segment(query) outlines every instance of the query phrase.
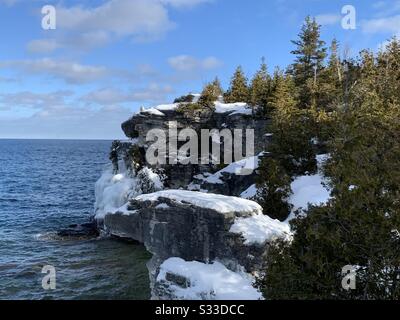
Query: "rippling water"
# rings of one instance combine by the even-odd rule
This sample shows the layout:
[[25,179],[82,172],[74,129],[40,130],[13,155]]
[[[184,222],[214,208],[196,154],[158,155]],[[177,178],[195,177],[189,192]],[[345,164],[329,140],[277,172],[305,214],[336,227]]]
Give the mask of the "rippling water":
[[[107,161],[110,141],[69,141],[47,140],[0,140],[0,299],[146,299],[150,297],[148,274],[145,263],[151,258],[142,246],[108,239],[57,241],[48,235],[71,224],[87,222],[93,212],[94,194],[94,185]],[[42,287],[42,269],[43,265],[53,265],[56,269],[56,290],[45,291]]]

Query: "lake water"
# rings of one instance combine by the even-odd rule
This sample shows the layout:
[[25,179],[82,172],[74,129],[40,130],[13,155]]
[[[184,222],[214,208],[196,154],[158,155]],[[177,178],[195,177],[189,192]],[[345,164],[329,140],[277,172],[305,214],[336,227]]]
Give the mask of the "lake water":
[[[0,299],[146,299],[150,298],[148,272],[145,264],[151,257],[142,246],[105,238],[100,238],[89,240],[55,240],[51,235],[55,232],[72,224],[87,222],[93,213],[94,195],[94,185],[105,165],[109,162],[108,155],[111,141],[26,140],[0,140]],[[41,273],[43,265],[53,265],[56,271],[56,290],[46,290],[42,289],[42,278],[46,275]]]

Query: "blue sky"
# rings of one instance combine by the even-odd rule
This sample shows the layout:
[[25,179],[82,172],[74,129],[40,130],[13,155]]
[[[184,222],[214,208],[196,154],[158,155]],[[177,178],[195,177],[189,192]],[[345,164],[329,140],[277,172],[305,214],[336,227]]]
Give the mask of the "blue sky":
[[[76,1],[72,0],[0,0],[0,138],[42,138],[107,139],[124,138],[119,125],[141,107],[168,102],[183,94],[200,91],[204,83],[218,76],[226,88],[236,65],[242,65],[249,78],[256,71],[261,57],[265,56],[271,72],[276,66],[285,67],[293,61],[291,40],[296,38],[305,15],[315,16],[322,25],[322,38],[329,43],[334,36],[354,55],[362,48],[376,49],[392,36],[400,33],[400,0],[302,0],[111,0]],[[352,5],[356,9],[357,29],[345,30],[341,25],[343,5]],[[44,5],[53,5],[56,9],[56,30],[43,30],[41,23],[43,17],[41,10]]]

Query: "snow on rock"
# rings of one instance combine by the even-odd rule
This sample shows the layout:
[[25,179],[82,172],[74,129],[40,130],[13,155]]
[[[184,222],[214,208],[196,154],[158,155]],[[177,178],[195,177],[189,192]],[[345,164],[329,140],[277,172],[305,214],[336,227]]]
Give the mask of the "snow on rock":
[[262,214],[262,209],[256,202],[236,197],[232,197],[215,194],[205,193],[183,190],[165,190],[149,194],[141,195],[135,198],[135,200],[142,201],[148,201],[155,202],[159,200],[159,198],[165,198],[182,203],[188,203],[198,207],[214,210],[221,213],[229,213],[233,212],[255,214]]
[[165,116],[165,114],[161,112],[161,111],[156,108],[151,108],[149,109],[145,109],[141,111],[141,114],[148,114],[156,116]]
[[104,219],[104,216],[108,213],[115,212],[126,204],[136,186],[136,180],[130,177],[126,169],[121,162],[122,168],[118,174],[114,174],[111,165],[106,169],[95,185],[95,218],[98,220]]
[[[225,266],[218,262],[210,264],[206,264],[194,261],[190,262],[185,261],[179,258],[170,258],[163,263],[160,267],[160,272],[157,277],[157,281],[168,285],[168,289],[176,299],[187,300],[258,300],[262,299],[261,293],[251,285],[254,283],[254,278],[250,275],[243,272],[235,272],[228,270]],[[169,275],[175,275],[186,279],[186,283],[182,285],[171,281]]]
[[256,184],[253,184],[247,189],[241,193],[240,197],[246,199],[251,199],[255,197],[257,193],[257,189]]
[[230,230],[231,233],[241,234],[245,240],[244,244],[249,245],[259,244],[261,245],[279,238],[290,239],[290,228],[288,224],[272,219],[265,215],[256,215],[251,217],[245,218],[236,218],[235,222],[232,226]]
[[230,115],[237,114],[243,114],[250,115],[252,114],[252,110],[248,104],[239,102],[240,103],[224,103],[217,101],[216,100],[215,105],[215,112],[218,113],[230,113]]
[[198,176],[198,178],[208,183],[213,184],[223,184],[223,181],[221,179],[225,173],[229,174],[244,175],[250,174],[254,172],[259,166],[259,156],[252,156],[254,157],[249,157],[236,162],[234,162],[223,169],[219,171],[214,174],[211,174],[205,177]]
[[173,103],[175,104],[164,104],[156,106],[155,109],[156,109],[162,112],[163,111],[173,111],[177,109],[179,105],[178,103]]
[[107,213],[114,213],[119,212],[127,215],[136,213],[127,209],[127,206],[129,199],[138,195],[149,189],[153,191],[163,189],[163,183],[159,175],[155,173],[152,169],[145,167],[134,177],[132,175],[126,168],[123,161],[119,161],[119,172],[114,174],[112,166],[107,167],[95,185],[95,216],[96,220],[102,220]]

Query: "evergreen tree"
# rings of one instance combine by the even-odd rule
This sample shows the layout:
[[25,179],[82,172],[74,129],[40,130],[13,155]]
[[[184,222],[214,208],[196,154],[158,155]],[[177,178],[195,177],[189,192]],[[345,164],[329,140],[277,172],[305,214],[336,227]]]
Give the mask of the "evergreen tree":
[[315,153],[311,142],[312,134],[312,128],[310,128],[309,113],[307,110],[302,110],[297,107],[298,103],[294,98],[293,89],[294,91],[294,84],[291,76],[285,76],[278,70],[274,74],[272,95],[269,104],[273,110],[272,123],[269,130],[272,135],[272,140],[269,147],[269,151],[273,154],[274,159],[278,160],[281,166],[285,169],[286,173],[290,176],[314,172],[316,169]]
[[250,98],[250,94],[248,84],[248,80],[245,75],[241,67],[239,66],[236,70],[233,77],[232,78],[230,86],[224,97],[225,103],[245,102],[249,102]]
[[204,87],[200,97],[199,99],[199,103],[206,106],[213,103],[217,100],[219,99],[219,97],[223,95],[223,91],[220,82],[218,78],[215,78],[214,82],[209,83]]
[[292,43],[296,45],[296,49],[291,52],[296,55],[296,60],[292,67],[292,71],[294,76],[295,82],[299,90],[300,103],[302,108],[309,108],[316,103],[315,98],[315,93],[317,85],[317,81],[319,74],[323,68],[323,64],[326,54],[325,42],[320,39],[320,30],[321,26],[315,20],[308,16],[305,21],[299,34],[299,40],[293,40]]
[[399,103],[400,101],[400,40],[394,37],[381,50],[378,54],[377,60],[378,72],[379,73],[377,81],[376,86],[378,86],[383,98],[385,101],[385,103]]
[[[380,78],[383,68],[372,53],[366,51],[361,54],[360,73],[357,83],[350,88],[348,107],[338,111],[338,124],[330,142],[330,158],[325,169],[332,192],[332,198],[327,205],[310,207],[307,212],[292,223],[294,237],[291,243],[281,241],[271,248],[267,264],[266,276],[260,283],[266,297],[272,299],[400,299],[400,253],[398,249],[400,244],[400,160],[400,107],[395,98],[398,93],[382,91],[376,81]],[[356,270],[356,290],[346,291],[342,288],[342,268],[347,265],[354,265]]]
[[263,213],[274,219],[278,219],[284,221],[289,215],[292,207],[288,202],[289,197],[291,194],[291,190],[290,186],[291,180],[279,163],[269,155],[263,157],[259,168],[257,171],[257,190],[256,201],[260,204],[263,209]]
[[254,113],[260,113],[264,115],[268,115],[270,111],[268,107],[269,97],[270,99],[270,93],[271,79],[269,75],[266,63],[263,57],[260,68],[255,75],[252,80],[250,88],[250,98],[251,104],[253,108],[256,112]]
[[338,106],[343,105],[343,76],[344,70],[340,58],[338,54],[338,50],[339,46],[337,40],[333,39],[330,49],[330,54],[328,64],[326,68],[321,71],[319,80],[317,84],[318,85],[317,92],[317,106],[318,110],[323,111],[328,113],[336,110]]

